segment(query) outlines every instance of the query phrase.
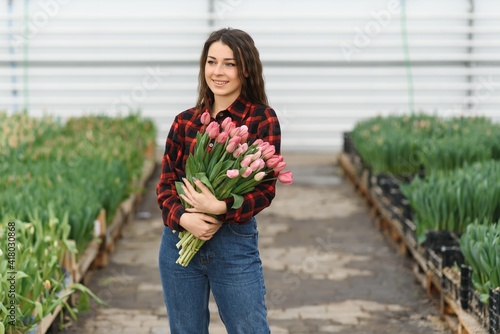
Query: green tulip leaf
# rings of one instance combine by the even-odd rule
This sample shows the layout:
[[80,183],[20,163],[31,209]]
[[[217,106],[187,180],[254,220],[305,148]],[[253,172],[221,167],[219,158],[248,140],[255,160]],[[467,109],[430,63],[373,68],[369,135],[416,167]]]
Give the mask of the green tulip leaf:
[[233,209],[237,209],[241,207],[243,203],[243,196],[232,193],[231,194],[234,199],[234,202],[231,208]]
[[35,302],[35,308],[37,315],[37,321],[41,321],[45,315],[44,315],[43,311],[43,307],[41,303],[39,302]]
[[78,298],[77,308],[79,313],[85,312],[89,310],[90,308],[90,299],[88,294],[86,293],[81,293]]
[[203,172],[199,172],[201,173],[196,173],[195,176],[197,178],[212,192],[213,195],[215,192],[215,191],[212,186],[205,173]]
[[18,271],[17,274],[17,279],[28,278],[30,277],[25,273],[22,271]]

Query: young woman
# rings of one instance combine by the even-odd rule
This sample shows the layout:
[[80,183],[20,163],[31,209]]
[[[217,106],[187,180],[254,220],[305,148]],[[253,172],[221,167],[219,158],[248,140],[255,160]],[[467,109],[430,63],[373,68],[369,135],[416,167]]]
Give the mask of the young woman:
[[[217,305],[220,316],[229,334],[261,334],[270,333],[265,302],[265,287],[258,245],[256,215],[270,205],[275,195],[275,179],[262,182],[251,192],[244,196],[244,204],[238,209],[232,209],[233,198],[220,201],[208,192],[197,192],[189,185],[185,199],[193,208],[185,209],[182,205],[174,183],[185,176],[185,163],[194,146],[196,134],[202,128],[201,115],[208,110],[212,119],[220,123],[227,117],[231,117],[236,126],[248,125],[250,143],[259,138],[275,146],[277,155],[280,151],[280,125],[275,111],[269,107],[265,91],[261,59],[252,39],[246,32],[236,29],[222,29],[212,33],[204,44],[200,61],[199,84],[199,94],[196,106],[182,112],[175,117],[167,138],[160,179],[157,188],[158,201],[165,225],[159,255],[160,272],[171,334],[208,334],[209,320],[208,302],[211,290]],[[176,244],[179,240],[178,231],[187,230],[205,242],[186,268],[175,263],[178,257]],[[200,189],[206,189],[200,181],[195,182]]]

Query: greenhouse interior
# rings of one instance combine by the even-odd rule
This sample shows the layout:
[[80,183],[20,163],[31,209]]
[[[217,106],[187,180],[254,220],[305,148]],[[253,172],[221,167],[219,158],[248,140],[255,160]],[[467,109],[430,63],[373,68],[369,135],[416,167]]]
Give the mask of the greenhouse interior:
[[394,334],[500,334],[500,26],[500,2],[491,0],[354,0],[192,0],[188,1],[6,0],[0,6],[0,252],[0,334],[199,334]]

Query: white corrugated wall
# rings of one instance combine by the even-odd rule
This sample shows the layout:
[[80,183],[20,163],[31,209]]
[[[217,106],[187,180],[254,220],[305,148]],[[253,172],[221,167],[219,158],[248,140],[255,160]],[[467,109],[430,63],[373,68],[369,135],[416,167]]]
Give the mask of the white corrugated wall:
[[64,117],[94,113],[121,114],[140,109],[143,115],[155,119],[159,129],[158,144],[162,145],[174,115],[195,104],[199,56],[203,42],[212,30],[228,26],[245,30],[252,35],[261,53],[270,102],[282,121],[284,151],[338,151],[342,143],[342,132],[350,130],[358,120],[380,114],[405,113],[411,110],[433,112],[447,116],[462,114],[488,116],[500,120],[500,2],[493,0],[310,0],[194,0],[182,1],[160,0],[127,1],[67,0],[13,0],[0,4],[0,108],[12,113],[26,107],[34,117],[45,113]]

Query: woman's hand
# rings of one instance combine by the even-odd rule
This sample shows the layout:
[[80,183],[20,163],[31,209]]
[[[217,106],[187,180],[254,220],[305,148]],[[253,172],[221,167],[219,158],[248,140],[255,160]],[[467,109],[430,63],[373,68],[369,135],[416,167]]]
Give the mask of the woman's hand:
[[196,191],[196,190],[190,183],[187,179],[183,178],[184,185],[182,187],[184,193],[179,196],[192,207],[185,210],[188,212],[193,213],[197,212],[202,213],[217,215],[223,214],[227,212],[226,203],[217,199],[211,192],[200,180],[196,179],[194,183],[199,190],[200,188],[200,192]]
[[213,217],[205,214],[199,213],[184,213],[180,219],[180,225],[190,232],[192,234],[199,239],[206,241],[211,239],[218,230],[223,225]]

